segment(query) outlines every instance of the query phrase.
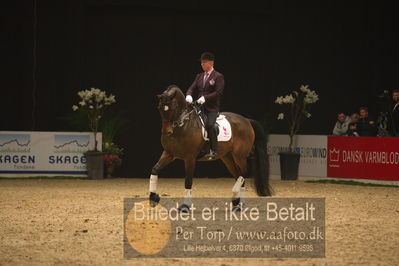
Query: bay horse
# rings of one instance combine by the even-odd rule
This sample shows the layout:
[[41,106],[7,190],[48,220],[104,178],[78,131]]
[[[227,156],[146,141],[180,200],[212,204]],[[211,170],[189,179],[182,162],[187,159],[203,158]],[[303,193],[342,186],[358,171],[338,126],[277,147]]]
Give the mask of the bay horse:
[[[179,88],[175,85],[170,85],[162,94],[157,95],[159,99],[158,109],[162,118],[161,143],[164,149],[160,158],[151,171],[149,190],[150,193],[149,198],[152,206],[156,206],[160,199],[159,195],[156,193],[159,171],[176,159],[180,159],[184,161],[186,174],[185,181],[184,203],[179,208],[180,211],[187,212],[192,202],[192,198],[191,190],[196,161],[206,161],[209,159],[199,157],[205,143],[202,133],[202,123],[198,114],[195,106],[187,104],[185,100],[185,96]],[[248,173],[247,159],[252,150],[255,155],[253,172],[256,191],[258,196],[271,196],[272,192],[272,188],[269,184],[269,167],[266,149],[266,138],[262,127],[258,122],[233,113],[224,112],[220,114],[225,116],[231,125],[232,136],[229,141],[218,143],[216,159],[222,160],[226,167],[236,180],[232,190],[233,194],[232,201],[233,210],[240,210],[243,200],[245,189],[245,178]]]

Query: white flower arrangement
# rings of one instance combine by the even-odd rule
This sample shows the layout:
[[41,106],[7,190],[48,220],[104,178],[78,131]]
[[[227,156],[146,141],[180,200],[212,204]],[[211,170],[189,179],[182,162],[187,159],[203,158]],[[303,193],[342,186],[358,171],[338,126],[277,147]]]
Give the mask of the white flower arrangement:
[[315,91],[310,90],[309,86],[301,85],[299,90],[294,90],[291,94],[277,97],[275,101],[278,105],[289,104],[289,110],[287,114],[279,113],[277,117],[278,120],[283,120],[287,117],[289,124],[289,137],[290,135],[289,151],[293,152],[293,138],[299,130],[300,126],[305,118],[311,118],[310,105],[318,101],[319,97]]
[[82,90],[77,93],[80,98],[78,105],[73,105],[72,108],[73,111],[81,110],[87,112],[89,121],[89,126],[94,133],[95,147],[94,151],[97,151],[97,141],[96,137],[98,130],[99,122],[106,106],[110,105],[116,102],[115,96],[111,94],[107,96],[106,92],[101,90],[97,88],[92,88],[89,90]]

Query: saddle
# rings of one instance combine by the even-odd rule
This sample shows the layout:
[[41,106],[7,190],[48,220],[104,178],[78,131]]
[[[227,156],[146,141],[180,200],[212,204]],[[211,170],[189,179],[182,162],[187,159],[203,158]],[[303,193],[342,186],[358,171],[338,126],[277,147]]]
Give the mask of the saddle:
[[[232,136],[232,132],[230,123],[229,122],[225,116],[219,113],[214,126],[216,130],[217,140],[219,142],[225,142],[230,140]],[[206,130],[204,125],[205,125],[207,121],[207,117],[202,111],[201,107],[197,105],[193,105],[194,110],[198,116],[199,117],[202,130],[202,134],[205,141],[205,143],[200,153],[197,157],[197,159],[201,158],[206,154],[208,153],[210,148],[209,139],[207,135],[207,130]]]
[[[229,122],[225,116],[221,114],[219,114],[216,120],[216,124],[213,126],[215,127],[217,136],[218,142],[225,142],[230,140],[232,135],[231,126]],[[209,141],[209,139],[207,135],[207,132],[204,126],[202,126],[202,131],[203,137],[205,141]],[[200,118],[202,121],[202,125],[206,124],[206,120],[204,121],[202,116],[201,115]]]

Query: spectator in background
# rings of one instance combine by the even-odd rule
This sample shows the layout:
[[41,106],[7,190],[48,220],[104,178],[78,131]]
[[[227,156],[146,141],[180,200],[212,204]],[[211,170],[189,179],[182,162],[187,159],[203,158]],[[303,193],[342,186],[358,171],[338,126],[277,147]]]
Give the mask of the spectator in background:
[[350,118],[347,116],[342,112],[339,112],[337,116],[337,121],[334,127],[333,131],[333,135],[336,136],[347,136],[348,126],[350,122]]
[[376,136],[377,134],[377,128],[375,120],[371,117],[369,116],[368,109],[367,107],[360,107],[359,110],[360,117],[358,125],[358,132],[360,136]]
[[399,90],[393,90],[392,95],[393,105],[390,117],[390,123],[389,127],[391,135],[392,136],[399,137]]
[[358,129],[359,114],[357,113],[353,113],[350,118],[351,120],[351,121],[348,126],[348,130],[347,135],[350,136],[359,136]]

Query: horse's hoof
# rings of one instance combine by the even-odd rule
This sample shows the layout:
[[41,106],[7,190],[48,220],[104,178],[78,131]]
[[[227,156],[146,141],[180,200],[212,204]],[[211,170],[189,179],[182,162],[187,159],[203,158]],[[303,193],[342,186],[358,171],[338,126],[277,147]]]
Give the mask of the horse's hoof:
[[188,213],[190,208],[189,207],[187,204],[182,204],[178,209],[179,213]]
[[240,198],[235,198],[237,199],[233,199],[232,202],[232,212],[239,212],[241,211],[242,203],[240,202]]
[[152,207],[156,207],[160,200],[160,196],[157,194],[153,192],[151,192],[149,198],[150,202],[150,206]]

